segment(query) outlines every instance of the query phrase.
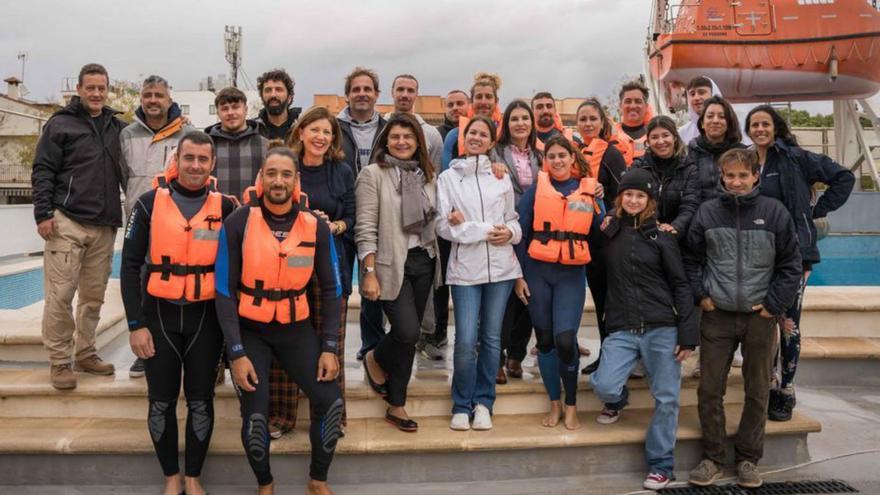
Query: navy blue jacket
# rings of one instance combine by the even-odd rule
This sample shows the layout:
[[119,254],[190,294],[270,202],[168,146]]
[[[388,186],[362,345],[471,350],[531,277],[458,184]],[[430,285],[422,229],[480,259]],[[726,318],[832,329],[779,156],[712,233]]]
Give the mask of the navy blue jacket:
[[[770,166],[779,172],[780,189],[783,203],[794,221],[798,237],[801,254],[805,267],[820,262],[816,231],[813,219],[824,217],[830,212],[840,208],[847,200],[854,186],[855,178],[853,173],[835,162],[827,156],[808,151],[798,146],[785,144],[781,139],[777,139],[775,144],[768,149],[764,168]],[[817,183],[825,184],[829,186],[813,205],[812,197],[812,185]]]

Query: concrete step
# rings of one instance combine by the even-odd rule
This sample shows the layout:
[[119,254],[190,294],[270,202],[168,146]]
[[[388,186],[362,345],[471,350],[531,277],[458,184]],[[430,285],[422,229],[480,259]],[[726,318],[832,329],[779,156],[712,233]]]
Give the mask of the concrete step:
[[[822,337],[880,337],[880,287],[874,286],[807,286],[804,298],[801,327],[808,330],[809,336]],[[596,325],[596,314],[592,299],[588,292],[585,301],[581,325],[590,326]],[[348,321],[358,322],[360,303],[360,295],[356,293],[349,298],[348,313]],[[451,325],[454,321],[450,304],[449,320]]]
[[[147,409],[147,390],[145,380],[128,378],[127,374],[120,372],[115,376],[105,377],[78,373],[78,387],[71,391],[57,391],[48,383],[48,372],[44,369],[0,370],[0,418],[33,417],[131,419],[144,419]],[[407,411],[415,418],[450,415],[451,408],[449,372],[445,369],[435,370],[418,370],[408,389]],[[523,379],[510,379],[508,384],[496,386],[497,397],[494,413],[499,415],[544,413],[548,407],[547,396],[536,368],[528,368]],[[348,418],[383,418],[387,405],[367,385],[360,370],[347,368],[346,393]],[[227,383],[217,388],[215,411],[218,420],[237,420],[240,416],[238,399],[227,378]],[[629,382],[631,406],[637,408],[653,408],[653,402],[646,379],[633,379]],[[603,405],[592,392],[587,376],[580,375],[578,402],[579,410],[597,412],[601,410]],[[743,402],[742,379],[739,369],[733,368],[726,400],[730,404]],[[682,383],[681,406],[696,405],[697,378],[685,378]],[[304,397],[300,415],[306,415],[308,401]],[[185,408],[184,400],[179,401],[179,414],[183,415]]]
[[[40,301],[25,307],[14,310],[0,310],[0,362],[26,363],[31,362],[48,362],[48,353],[42,343],[42,319],[44,302]],[[99,351],[109,345],[113,340],[127,331],[124,309],[121,298],[118,279],[110,279],[105,295],[105,302],[101,310],[100,319],[96,330],[97,338],[96,345]],[[73,306],[75,312],[77,301],[74,297]]]
[[[495,416],[493,431],[452,432],[448,427],[449,416],[422,418],[418,434],[402,433],[378,418],[350,419],[345,436],[339,443],[330,479],[339,483],[462,481],[547,477],[643,471],[644,467],[643,443],[651,414],[649,409],[627,408],[619,422],[608,426],[597,425],[593,411],[580,414],[581,429],[569,432],[561,424],[553,429],[540,426],[541,415],[519,414]],[[44,484],[127,484],[148,483],[161,477],[144,420],[91,418],[37,418],[8,418],[0,422],[0,468],[4,473],[4,484],[19,484],[37,481]],[[242,452],[239,421],[219,420],[216,425],[204,476],[206,483],[248,484],[251,475]],[[802,462],[808,458],[806,435],[822,430],[819,423],[798,412],[791,422],[768,423],[763,466]],[[279,483],[301,483],[307,472],[309,445],[304,424],[294,433],[272,443],[273,470]],[[676,453],[676,469],[689,469],[699,460],[701,431],[695,405],[681,408]],[[728,435],[735,431],[742,405],[727,405]]]
[[880,386],[880,338],[858,337],[804,337],[801,342],[801,353],[795,383],[817,386]]

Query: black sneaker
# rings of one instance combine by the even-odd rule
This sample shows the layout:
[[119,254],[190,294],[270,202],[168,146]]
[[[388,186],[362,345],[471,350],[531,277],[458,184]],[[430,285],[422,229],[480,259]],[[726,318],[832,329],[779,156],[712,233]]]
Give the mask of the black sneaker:
[[791,421],[793,409],[797,403],[793,391],[788,393],[778,390],[771,390],[770,395],[770,400],[768,406],[768,419],[779,422]]
[[145,373],[144,361],[140,358],[136,358],[136,359],[131,366],[129,370],[129,378],[142,378]]

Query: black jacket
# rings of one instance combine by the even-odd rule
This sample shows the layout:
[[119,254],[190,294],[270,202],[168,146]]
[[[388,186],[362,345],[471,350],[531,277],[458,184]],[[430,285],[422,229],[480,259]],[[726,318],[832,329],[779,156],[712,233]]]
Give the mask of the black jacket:
[[445,115],[444,120],[442,124],[436,127],[441,134],[441,138],[445,141],[446,136],[450,130],[458,127],[458,124],[450,121],[448,119]]
[[667,326],[678,326],[678,345],[692,347],[699,345],[699,336],[691,290],[684,268],[677,240],[672,235],[658,231],[653,220],[636,229],[634,217],[626,215],[619,219],[614,216],[605,230],[605,242],[604,257],[608,276],[607,295],[605,307],[605,325],[609,333],[622,330],[645,330]]
[[[805,265],[809,266],[820,261],[816,230],[813,219],[824,217],[830,212],[840,208],[847,200],[854,186],[855,178],[853,173],[826,156],[810,152],[798,146],[790,146],[779,140],[768,149],[765,167],[772,166],[779,174],[779,183],[783,203],[792,217],[796,228],[802,258]],[[813,205],[811,186],[816,183],[825,184],[829,186]]]
[[350,295],[352,290],[352,279],[353,265],[357,252],[354,241],[355,211],[355,178],[347,163],[340,161],[330,161],[326,163],[328,188],[336,205],[335,211],[325,211],[331,221],[343,221],[346,225],[346,230],[342,235],[334,237],[342,282],[342,289],[345,296]]
[[[358,150],[357,146],[350,123],[341,119],[337,119],[342,135],[342,145],[345,156],[345,160],[351,168],[356,178],[359,172],[358,165]],[[384,128],[387,121],[379,114],[378,121],[378,126],[375,134],[373,138],[373,148],[374,148],[380,134]]]
[[798,241],[790,215],[782,203],[775,199],[760,195],[758,188],[743,196],[732,195],[719,186],[719,196],[701,205],[690,226],[687,239],[689,248],[684,261],[697,303],[706,296],[711,297],[717,307],[726,311],[751,312],[754,305],[761,304],[773,315],[782,315],[795,301],[803,273]]
[[261,109],[256,120],[259,125],[258,130],[263,137],[269,140],[279,139],[287,141],[294,126],[302,111],[301,107],[290,107],[288,110],[288,120],[280,126],[273,125],[269,119],[266,108]]
[[683,157],[666,161],[657,159],[649,152],[633,162],[632,168],[644,168],[650,171],[654,176],[659,185],[657,221],[672,225],[678,233],[676,237],[684,238],[687,229],[700,203],[700,195],[697,169]]
[[718,193],[717,187],[720,181],[720,171],[717,165],[717,160],[726,150],[737,148],[747,148],[741,143],[725,143],[721,145],[713,145],[707,141],[705,137],[701,135],[691,141],[688,147],[686,162],[693,165],[696,169],[700,193],[699,202],[701,204],[716,197]]
[[104,106],[102,117],[103,128],[99,130],[78,97],[74,96],[68,105],[54,114],[45,125],[36,148],[32,174],[34,216],[37,223],[53,217],[54,210],[58,209],[73,220],[84,224],[117,227],[122,226],[122,210],[120,197],[122,181],[120,162],[121,153],[120,132],[127,124],[114,116],[120,112]]

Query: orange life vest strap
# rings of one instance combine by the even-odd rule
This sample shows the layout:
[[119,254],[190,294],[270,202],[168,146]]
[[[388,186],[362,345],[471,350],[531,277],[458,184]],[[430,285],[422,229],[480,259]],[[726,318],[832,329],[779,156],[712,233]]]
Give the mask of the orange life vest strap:
[[177,276],[197,275],[194,279],[194,288],[196,300],[201,297],[201,275],[209,273],[215,272],[215,265],[189,265],[171,264],[169,256],[162,256],[161,263],[155,264],[147,263],[146,268],[148,273],[161,273],[161,280],[168,281],[172,275]]

